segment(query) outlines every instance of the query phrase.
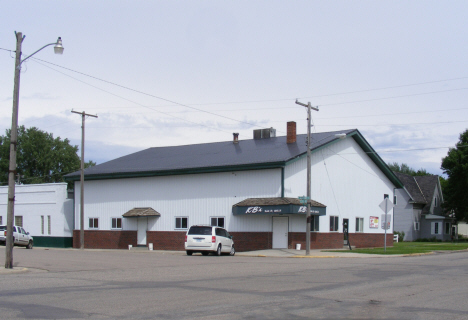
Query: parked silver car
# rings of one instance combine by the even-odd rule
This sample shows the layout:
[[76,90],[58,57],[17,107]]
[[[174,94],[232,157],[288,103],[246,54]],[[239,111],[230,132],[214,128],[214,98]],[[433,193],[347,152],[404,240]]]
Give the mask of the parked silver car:
[[[19,246],[24,246],[28,249],[32,249],[33,247],[33,237],[21,227],[19,226],[13,226],[13,231],[14,245]],[[6,241],[7,231],[7,226],[5,225],[0,225],[0,244],[1,244],[5,245]]]
[[199,252],[206,256],[211,252],[219,256],[224,253],[234,256],[235,254],[234,242],[231,235],[224,229],[216,226],[199,225],[195,225],[190,227],[186,234],[185,241],[185,248],[187,255],[191,255],[195,252]]

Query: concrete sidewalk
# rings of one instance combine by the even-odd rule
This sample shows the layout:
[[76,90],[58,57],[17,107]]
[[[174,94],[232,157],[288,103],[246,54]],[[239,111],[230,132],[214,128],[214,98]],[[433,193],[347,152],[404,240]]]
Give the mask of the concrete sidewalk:
[[370,254],[354,253],[351,251],[347,252],[331,251],[326,252],[321,250],[310,250],[310,255],[306,256],[305,250],[285,249],[269,249],[267,250],[262,250],[241,252],[237,252],[236,256],[268,257],[300,258],[388,258],[401,256],[403,255],[388,255]]

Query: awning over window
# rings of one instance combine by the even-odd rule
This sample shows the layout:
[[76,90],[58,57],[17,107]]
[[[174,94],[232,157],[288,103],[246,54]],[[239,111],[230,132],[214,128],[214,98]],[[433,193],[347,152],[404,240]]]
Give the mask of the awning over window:
[[[232,211],[234,215],[252,215],[275,214],[307,214],[307,206],[301,203],[299,199],[295,198],[283,198],[279,197],[277,198],[250,198],[233,205]],[[318,202],[312,200],[308,200],[311,206],[311,215],[317,215],[319,216],[326,215],[326,206]]]
[[130,210],[121,216],[128,218],[137,217],[161,216],[161,214],[153,209],[149,207],[144,207],[146,208],[134,208]]

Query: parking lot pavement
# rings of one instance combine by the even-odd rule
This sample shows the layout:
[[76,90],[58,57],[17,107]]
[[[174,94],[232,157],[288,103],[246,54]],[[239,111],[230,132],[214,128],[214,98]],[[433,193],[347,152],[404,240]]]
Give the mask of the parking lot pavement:
[[274,257],[297,258],[386,258],[398,256],[402,255],[389,255],[365,254],[349,252],[328,251],[316,250],[310,250],[310,255],[306,255],[306,250],[284,249],[270,249],[266,250],[262,250],[241,252],[235,254],[241,256],[264,257]]

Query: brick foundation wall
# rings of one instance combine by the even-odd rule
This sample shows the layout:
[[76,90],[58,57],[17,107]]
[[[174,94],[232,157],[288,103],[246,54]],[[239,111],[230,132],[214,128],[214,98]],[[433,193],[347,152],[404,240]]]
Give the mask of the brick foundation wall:
[[[84,230],[84,248],[101,249],[128,249],[129,244],[136,246],[137,244],[137,231],[115,231],[93,230]],[[73,235],[73,248],[80,248],[80,230],[74,230]]]
[[181,251],[185,250],[184,244],[185,242],[185,236],[186,232],[182,231],[147,231],[147,243],[153,243],[153,250],[172,250]]
[[[128,249],[129,244],[137,247],[137,231],[117,231],[85,230],[85,248],[100,249]],[[236,251],[240,252],[245,251],[272,249],[272,232],[231,232],[235,243]],[[154,250],[171,250],[184,251],[185,232],[181,231],[147,231],[147,243],[153,243]],[[343,233],[328,233],[312,232],[310,249],[338,249],[343,248]],[[350,233],[349,237],[351,245],[357,248],[370,247],[384,247],[384,238],[382,234],[355,233]],[[294,232],[290,232],[288,238],[288,249],[295,249],[296,244],[301,244],[301,248],[305,250],[305,233]],[[73,237],[73,248],[80,248],[80,230],[74,230]],[[393,233],[387,234],[387,246],[393,246]]]
[[[329,233],[311,232],[310,249],[332,249],[343,248],[343,240],[344,238],[343,233]],[[306,242],[306,235],[304,232],[300,233],[290,232],[288,240],[288,249],[295,249],[296,244],[301,244],[301,249],[304,250]]]
[[237,252],[258,250],[271,249],[272,247],[272,232],[229,232],[233,236],[234,244],[235,248]]

